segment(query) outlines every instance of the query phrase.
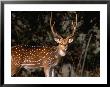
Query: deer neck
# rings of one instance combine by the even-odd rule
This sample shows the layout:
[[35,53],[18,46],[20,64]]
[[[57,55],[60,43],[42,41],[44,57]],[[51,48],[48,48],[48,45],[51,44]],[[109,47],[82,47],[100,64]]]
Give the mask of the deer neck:
[[55,49],[55,57],[58,58],[65,56],[65,54],[59,47],[58,45]]

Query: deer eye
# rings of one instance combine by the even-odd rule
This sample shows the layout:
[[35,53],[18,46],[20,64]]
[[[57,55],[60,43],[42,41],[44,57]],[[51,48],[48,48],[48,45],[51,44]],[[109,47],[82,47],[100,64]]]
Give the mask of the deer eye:
[[60,39],[58,38],[54,38],[54,40],[58,43],[60,43]]

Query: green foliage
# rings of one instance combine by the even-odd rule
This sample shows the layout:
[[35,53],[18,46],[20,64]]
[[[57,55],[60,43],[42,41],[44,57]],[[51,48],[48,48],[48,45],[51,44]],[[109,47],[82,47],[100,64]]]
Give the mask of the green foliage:
[[[86,59],[85,63],[84,70],[93,70],[97,68],[95,67],[99,67],[100,69],[100,12],[96,11],[80,11],[76,12],[68,11],[54,11],[53,14],[52,22],[55,21],[55,31],[56,31],[61,35],[64,37],[68,36],[71,32],[71,24],[72,20],[75,20],[75,13],[79,14],[78,15],[78,22],[77,31],[75,32],[74,39],[73,43],[71,43],[68,49],[67,56],[65,56],[66,61],[70,61],[77,66],[75,66],[76,69],[80,59],[81,61],[80,65],[82,65],[84,59],[84,55],[87,44],[91,34],[92,34],[92,36],[87,52]],[[49,23],[50,17],[50,13],[52,12],[46,11],[41,11],[43,12],[35,11],[30,12],[22,11],[12,11],[11,14],[11,40],[12,46],[20,44],[29,45],[34,45],[38,46],[47,45],[53,45],[51,46],[57,45],[53,38],[50,27],[50,21]],[[82,59],[81,59],[81,55],[82,55]],[[84,50],[84,54],[83,52]]]

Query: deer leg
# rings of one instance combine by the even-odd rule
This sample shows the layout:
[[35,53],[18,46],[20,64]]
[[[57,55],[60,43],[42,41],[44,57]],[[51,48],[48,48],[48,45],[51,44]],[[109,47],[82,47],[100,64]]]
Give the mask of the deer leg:
[[11,67],[11,76],[14,76],[16,72],[17,67]]
[[45,78],[46,77],[50,77],[50,68],[46,68],[44,67]]
[[49,75],[50,77],[54,77],[55,76],[55,72],[54,67],[50,67],[49,71]]
[[17,74],[17,73],[20,68],[20,67],[13,65],[11,67],[11,75],[12,77]]
[[23,66],[19,65],[18,66],[15,62],[14,64],[14,61],[11,61],[11,75],[12,77],[17,75],[17,73],[21,70],[19,69]]
[[56,76],[55,75],[55,71],[53,67],[52,69],[52,77]]
[[16,72],[17,68],[16,65],[12,64],[13,62],[11,64],[11,76],[14,76]]
[[50,67],[49,70],[49,76],[51,77],[55,77],[55,71],[54,67]]

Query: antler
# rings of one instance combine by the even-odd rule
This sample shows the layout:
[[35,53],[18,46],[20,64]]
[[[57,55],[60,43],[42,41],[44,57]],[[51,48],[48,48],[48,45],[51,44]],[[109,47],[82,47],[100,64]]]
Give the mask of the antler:
[[67,37],[69,38],[73,37],[77,27],[77,15],[76,13],[76,17],[75,20],[76,18],[75,25],[73,21],[72,22],[72,27],[71,25],[72,33]]
[[53,28],[55,24],[55,20],[53,24],[52,23],[52,13],[51,11],[50,23],[50,27],[52,32],[54,36],[54,37],[63,38],[55,32]]

